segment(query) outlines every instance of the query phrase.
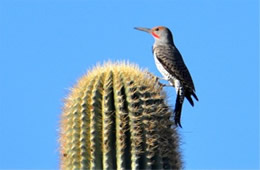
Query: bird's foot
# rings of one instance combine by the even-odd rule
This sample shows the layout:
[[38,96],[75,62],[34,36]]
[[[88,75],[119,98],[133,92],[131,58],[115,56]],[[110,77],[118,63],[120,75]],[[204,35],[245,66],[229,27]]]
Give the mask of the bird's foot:
[[162,87],[168,87],[173,85],[168,84],[164,84],[160,82],[159,81],[160,78],[158,77],[156,77],[156,82]]
[[167,78],[161,77],[156,77],[158,81],[159,80],[164,80],[169,81]]
[[173,85],[169,84],[163,84],[163,87],[173,87]]

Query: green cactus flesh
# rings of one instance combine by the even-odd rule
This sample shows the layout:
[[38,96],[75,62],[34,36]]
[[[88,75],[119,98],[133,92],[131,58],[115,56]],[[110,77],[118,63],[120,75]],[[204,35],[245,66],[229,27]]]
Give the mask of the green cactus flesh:
[[181,162],[178,144],[178,135],[170,119],[171,111],[165,100],[165,94],[162,90],[155,77],[146,71],[142,71],[136,66],[124,63],[108,63],[103,66],[98,66],[81,78],[66,100],[62,115],[61,126],[60,145],[61,155],[61,168],[64,169],[181,169]]

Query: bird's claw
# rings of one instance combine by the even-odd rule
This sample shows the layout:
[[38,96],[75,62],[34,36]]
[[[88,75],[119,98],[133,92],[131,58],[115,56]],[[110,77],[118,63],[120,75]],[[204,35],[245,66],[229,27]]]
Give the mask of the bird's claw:
[[160,86],[162,87],[171,86],[170,84],[164,84],[160,82],[159,83],[159,79],[163,79],[162,78],[156,77],[156,81],[159,85]]

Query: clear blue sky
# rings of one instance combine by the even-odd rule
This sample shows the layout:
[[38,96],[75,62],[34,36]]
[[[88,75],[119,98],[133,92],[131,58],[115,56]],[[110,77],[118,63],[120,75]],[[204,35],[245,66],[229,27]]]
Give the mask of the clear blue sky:
[[[147,68],[156,75],[160,75],[155,66],[151,49],[153,38],[146,33],[135,31],[133,27],[138,26],[151,27],[159,25],[164,25],[170,28],[173,32],[175,43],[182,54],[187,65],[192,75],[200,101],[192,108],[186,100],[184,105],[182,123],[183,129],[179,130],[182,141],[181,148],[186,169],[210,169],[259,169],[259,4],[257,0],[182,0],[162,1],[148,0],[144,1],[136,0],[115,1],[43,0],[0,0],[0,169],[13,168],[40,168],[57,169],[59,165],[58,139],[59,121],[64,98],[68,93],[71,86],[90,68],[96,64],[108,60],[129,60],[143,68]],[[169,101],[174,107],[175,90],[167,87]]]

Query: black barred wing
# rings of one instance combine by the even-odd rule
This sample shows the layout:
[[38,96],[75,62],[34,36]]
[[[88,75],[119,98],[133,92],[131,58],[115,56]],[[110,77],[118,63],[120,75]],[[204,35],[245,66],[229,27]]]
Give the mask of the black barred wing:
[[158,45],[155,47],[153,47],[153,52],[155,56],[156,56],[158,60],[169,74],[173,76],[181,82],[184,86],[184,87],[188,88],[192,91],[195,91],[195,88],[190,74],[185,64],[181,55],[176,47],[172,45]]

